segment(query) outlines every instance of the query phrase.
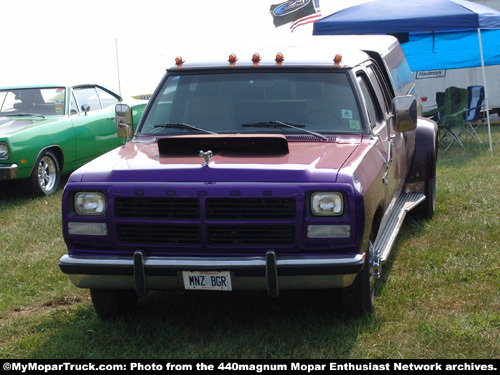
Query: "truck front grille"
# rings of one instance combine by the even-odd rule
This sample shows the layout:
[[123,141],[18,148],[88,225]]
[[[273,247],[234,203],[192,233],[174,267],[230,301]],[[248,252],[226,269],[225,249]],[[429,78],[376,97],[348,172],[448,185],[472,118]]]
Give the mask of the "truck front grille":
[[208,231],[208,244],[215,246],[229,246],[233,245],[242,246],[283,246],[294,244],[295,231],[293,226],[279,225],[264,225],[260,226],[248,225],[225,225],[223,226],[209,226]]
[[117,230],[118,236],[121,242],[125,244],[157,245],[186,246],[191,246],[200,245],[201,239],[199,227],[195,226],[155,224],[137,224],[117,224]]
[[205,199],[168,197],[163,198],[129,197],[119,197],[114,200],[118,236],[121,243],[139,245],[194,246],[208,245],[214,246],[292,246],[295,241],[295,224],[290,222],[295,221],[296,213],[296,201],[292,198],[209,198]]
[[237,199],[215,198],[206,199],[207,220],[291,220],[295,219],[295,200],[290,198],[247,198]]
[[117,218],[144,219],[182,220],[195,220],[199,218],[199,200],[195,198],[115,198],[115,214]]

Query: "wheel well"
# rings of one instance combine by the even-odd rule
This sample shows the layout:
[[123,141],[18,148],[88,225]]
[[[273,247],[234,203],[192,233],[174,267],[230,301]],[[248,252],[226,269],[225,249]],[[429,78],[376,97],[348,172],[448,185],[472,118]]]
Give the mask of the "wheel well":
[[[62,149],[58,146],[50,146],[45,148],[40,151],[37,157],[37,160],[43,152],[48,151],[50,151],[54,153],[56,157],[59,164],[59,167],[62,173],[64,162],[64,155]],[[34,170],[36,167],[36,165],[34,165]]]
[[438,146],[437,127],[435,123],[430,121],[420,121],[416,131],[415,142],[416,146],[408,175],[406,179],[407,183],[422,181],[434,178],[435,177]]

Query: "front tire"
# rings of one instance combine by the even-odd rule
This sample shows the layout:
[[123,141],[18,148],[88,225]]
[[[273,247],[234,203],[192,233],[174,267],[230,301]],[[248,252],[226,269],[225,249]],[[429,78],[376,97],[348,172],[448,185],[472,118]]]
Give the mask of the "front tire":
[[103,319],[108,319],[115,318],[126,315],[134,309],[137,303],[138,298],[135,290],[119,289],[90,289],[90,293],[92,302],[97,314]]
[[340,293],[341,307],[343,313],[348,316],[360,316],[367,313],[373,313],[375,306],[375,281],[373,261],[374,253],[374,248],[371,241],[369,241],[368,249],[366,254],[364,267],[358,275],[352,285],[346,288],[341,289]]
[[61,168],[57,157],[50,149],[42,152],[34,166],[30,179],[32,190],[36,195],[52,195],[58,190],[61,179]]
[[435,212],[436,198],[436,178],[432,178],[434,179],[429,179],[425,181],[425,193],[426,199],[417,207],[419,216],[425,219],[429,219],[433,217]]

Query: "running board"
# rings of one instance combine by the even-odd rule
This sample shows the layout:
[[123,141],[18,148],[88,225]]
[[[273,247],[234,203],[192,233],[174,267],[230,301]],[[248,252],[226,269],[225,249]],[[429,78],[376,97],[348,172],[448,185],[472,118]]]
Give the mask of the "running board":
[[378,280],[381,276],[381,268],[388,258],[407,213],[410,211],[426,199],[425,194],[409,193],[402,193],[398,198],[394,205],[391,212],[388,217],[384,218],[379,232],[374,244],[375,254],[373,262],[374,270],[374,275]]

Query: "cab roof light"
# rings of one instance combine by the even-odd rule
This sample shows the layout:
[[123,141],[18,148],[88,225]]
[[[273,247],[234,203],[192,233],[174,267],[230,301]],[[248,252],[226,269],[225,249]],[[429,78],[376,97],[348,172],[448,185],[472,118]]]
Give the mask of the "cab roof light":
[[258,53],[254,53],[252,56],[252,61],[254,66],[257,66],[261,60],[261,58],[259,54]]
[[275,60],[278,66],[281,66],[283,63],[284,59],[284,55],[281,53],[277,53],[276,56]]
[[235,66],[236,63],[238,59],[234,53],[233,53],[229,55],[229,59],[228,60],[230,64],[230,66]]
[[175,62],[177,67],[180,68],[181,68],[183,64],[186,61],[183,61],[182,57],[179,56],[175,58]]
[[336,54],[334,58],[334,64],[335,66],[339,66],[341,61],[342,61],[342,55],[340,54]]

